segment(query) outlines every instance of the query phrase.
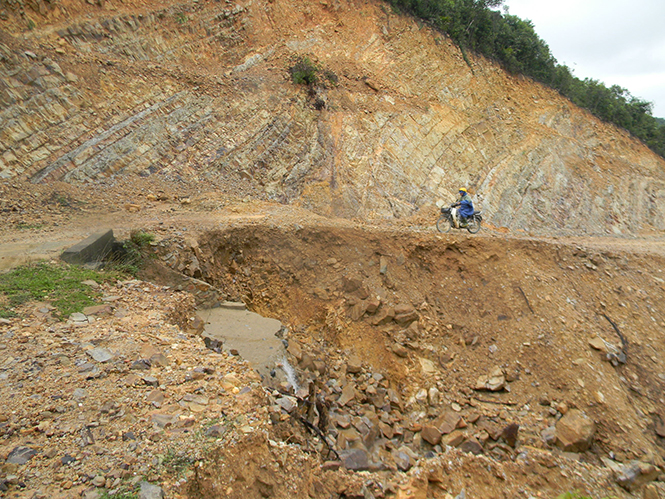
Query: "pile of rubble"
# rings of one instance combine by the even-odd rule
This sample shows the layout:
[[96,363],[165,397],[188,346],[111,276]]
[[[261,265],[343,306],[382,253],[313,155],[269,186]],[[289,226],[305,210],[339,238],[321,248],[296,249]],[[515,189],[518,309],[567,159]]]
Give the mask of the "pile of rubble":
[[141,281],[101,284],[103,304],[72,315],[65,323],[54,319],[50,305],[38,304],[19,311],[19,318],[0,319],[0,397],[6,401],[0,413],[1,455],[3,461],[0,488],[7,497],[99,497],[104,489],[110,494],[139,487],[145,491],[165,490],[172,498],[187,478],[176,473],[190,467],[216,441],[226,442],[269,425],[258,375],[242,359],[207,349],[196,331],[186,328],[191,315],[192,295]]

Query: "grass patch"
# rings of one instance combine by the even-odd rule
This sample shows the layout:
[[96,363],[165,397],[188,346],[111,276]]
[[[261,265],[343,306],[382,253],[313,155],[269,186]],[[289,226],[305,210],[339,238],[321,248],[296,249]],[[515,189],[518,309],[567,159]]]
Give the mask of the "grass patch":
[[45,225],[38,223],[33,223],[19,222],[16,224],[16,228],[20,230],[38,230],[42,229]]
[[313,85],[317,83],[319,78],[317,74],[319,70],[318,66],[305,56],[304,58],[299,58],[289,69],[293,82],[297,84]]
[[[594,499],[590,496],[583,495],[576,491],[571,491],[573,492],[567,492],[561,495],[557,496],[557,498],[555,499]],[[614,499],[611,497],[607,497],[603,499]]]
[[116,493],[111,495],[107,489],[102,489],[101,492],[100,499],[139,499],[138,486],[130,487],[124,484],[120,486],[120,490]]
[[301,84],[311,86],[318,84],[335,86],[338,82],[338,77],[334,72],[328,69],[324,68],[317,64],[307,57],[297,57],[289,68],[289,72],[292,80],[295,84]]
[[71,207],[76,203],[69,195],[60,193],[54,190],[48,198],[44,200],[44,205],[54,205],[62,208]]
[[127,274],[137,277],[137,276],[143,265],[146,258],[154,257],[155,255],[149,255],[147,250],[150,245],[155,239],[155,235],[141,229],[131,230],[130,238],[122,243],[121,249],[115,250],[108,260],[106,268],[116,272]]
[[187,455],[183,450],[179,451],[169,446],[166,453],[161,460],[161,464],[168,473],[179,476],[194,463],[194,460]]
[[5,274],[0,274],[0,295],[4,295],[0,301],[0,316],[7,317],[16,316],[14,308],[31,301],[42,301],[51,303],[56,309],[56,315],[64,319],[74,312],[80,312],[84,308],[95,304],[95,300],[99,298],[100,293],[81,281],[91,280],[98,283],[117,278],[119,273],[104,273],[64,264],[50,264],[43,261],[33,264],[19,267]]

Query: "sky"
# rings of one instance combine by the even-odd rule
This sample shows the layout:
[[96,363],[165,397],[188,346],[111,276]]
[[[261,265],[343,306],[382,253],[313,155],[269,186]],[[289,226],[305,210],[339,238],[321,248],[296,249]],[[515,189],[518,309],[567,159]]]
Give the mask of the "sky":
[[604,83],[607,87],[618,85],[626,89],[634,96],[653,104],[652,116],[665,118],[665,0],[504,0],[503,6],[508,8],[508,12],[525,20],[531,20],[539,37],[547,43],[558,63],[567,65],[579,79],[590,78]]

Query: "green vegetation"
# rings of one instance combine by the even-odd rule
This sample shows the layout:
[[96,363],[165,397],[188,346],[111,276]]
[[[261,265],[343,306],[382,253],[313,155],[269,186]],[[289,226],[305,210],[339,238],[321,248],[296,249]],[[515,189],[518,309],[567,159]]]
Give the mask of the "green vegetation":
[[99,283],[116,277],[115,273],[106,275],[99,272],[62,264],[49,264],[45,262],[35,263],[17,268],[10,272],[0,275],[0,317],[10,317],[15,316],[13,308],[30,301],[42,301],[51,303],[56,309],[58,316],[64,318],[75,312],[80,312],[84,308],[95,304],[95,299],[99,297],[99,293],[81,281],[91,280]]
[[561,495],[556,498],[559,499],[592,499],[592,498],[588,496],[584,496],[580,495],[576,492],[568,492],[566,493]]
[[309,58],[305,57],[297,60],[289,70],[292,78],[292,81],[297,84],[314,85],[318,80],[318,68]]
[[187,455],[185,451],[182,450],[178,451],[171,447],[169,447],[165,455],[160,460],[166,471],[171,474],[179,476],[181,475],[193,464],[194,460]]
[[178,24],[184,24],[188,22],[189,20],[188,16],[184,13],[180,12],[182,13],[178,13],[175,15],[175,19]]
[[41,229],[45,226],[44,225],[40,223],[35,223],[19,222],[16,224],[16,228],[20,230],[37,230]]
[[71,196],[54,191],[48,198],[42,202],[46,205],[54,205],[62,208],[69,207],[74,207],[74,205],[78,203],[72,199]]
[[614,124],[627,130],[658,154],[665,157],[665,127],[662,122],[652,116],[652,104],[633,96],[625,89],[615,85],[608,88],[603,83],[589,78],[582,80],[574,76],[567,66],[558,64],[547,45],[535,32],[533,24],[518,17],[492,10],[502,5],[503,0],[386,0],[392,7],[414,15],[428,22],[435,28],[447,33],[461,49],[466,60],[466,50],[471,50],[503,65],[509,72],[523,74],[553,88],[577,105],[586,109],[602,120]]
[[100,499],[139,499],[139,492],[121,488],[121,490],[116,493],[111,495],[107,489],[102,489],[101,496],[100,494]]
[[146,257],[146,249],[155,238],[155,235],[140,229],[131,231],[129,239],[123,243],[122,253],[113,255],[108,267],[118,272],[130,274],[136,276],[141,268]]
[[148,246],[155,238],[154,234],[147,232],[143,230],[139,229],[140,230],[134,230],[130,232],[130,238],[128,243],[140,250]]
[[[578,492],[576,491],[572,491],[574,492],[568,492],[558,496],[557,497],[556,499],[594,499],[590,496],[582,495]],[[604,499],[613,499],[610,497],[608,497]]]
[[332,85],[337,84],[338,78],[336,74],[330,70],[322,68],[313,62],[307,57],[296,58],[293,64],[289,69],[293,83],[312,86],[318,83],[326,84],[326,82]]

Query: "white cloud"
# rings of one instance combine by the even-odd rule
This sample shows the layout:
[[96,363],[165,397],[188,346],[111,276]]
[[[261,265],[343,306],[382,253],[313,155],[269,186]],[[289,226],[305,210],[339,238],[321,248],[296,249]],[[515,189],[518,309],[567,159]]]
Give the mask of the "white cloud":
[[591,78],[602,82],[609,86],[617,84],[629,90],[632,95],[654,103],[654,116],[665,117],[665,31],[662,26],[665,15],[665,2],[661,0],[634,0],[629,2],[624,0],[561,0],[544,2],[540,0],[506,0],[504,4],[509,8],[509,13],[532,21],[539,36],[548,44],[553,55],[561,64],[566,64],[578,78]]

